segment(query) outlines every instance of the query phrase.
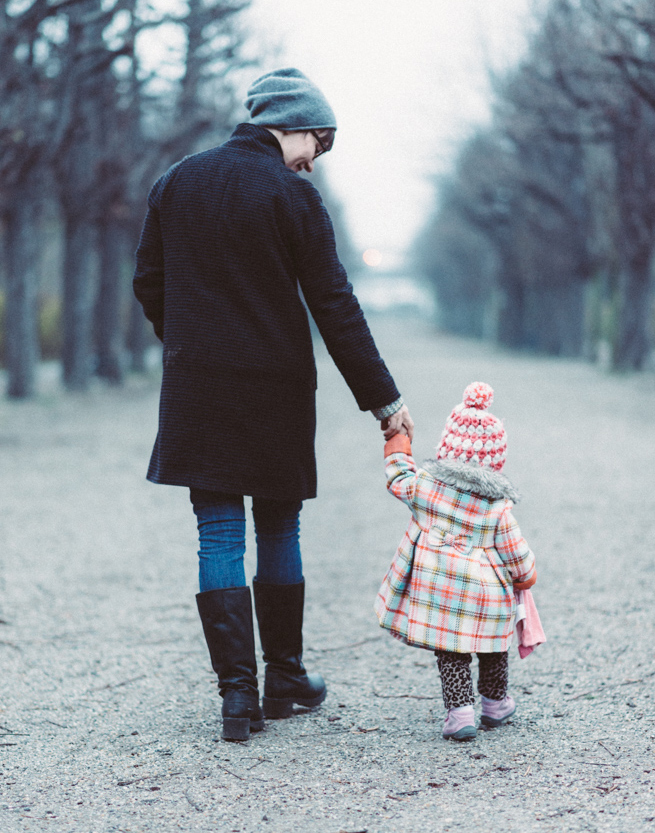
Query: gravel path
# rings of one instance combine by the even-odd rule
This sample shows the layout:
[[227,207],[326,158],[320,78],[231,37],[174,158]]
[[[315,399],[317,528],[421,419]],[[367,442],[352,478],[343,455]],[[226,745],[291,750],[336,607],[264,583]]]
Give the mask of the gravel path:
[[0,620],[0,829],[3,833],[169,831],[436,833],[443,831],[655,831],[654,613],[655,605],[655,382],[651,375],[609,376],[580,363],[505,354],[482,345],[435,336],[417,322],[374,321],[378,342],[417,420],[416,458],[430,455],[447,415],[470,381],[480,378],[497,389],[493,412],[505,418],[510,444],[507,472],[526,497],[515,513],[538,558],[539,579],[535,594],[549,642],[525,661],[511,651],[511,687],[519,706],[512,724],[461,745],[441,740],[442,707],[434,659],[428,652],[404,647],[379,629],[371,608],[376,590],[406,524],[406,509],[384,491],[381,436],[369,414],[361,414],[329,359],[319,350],[319,500],[307,502],[302,517],[308,604],[305,662],[325,675],[330,695],[321,709],[268,725],[265,732],[243,745],[219,741],[218,698],[196,614],[196,532],[186,490],[154,486],[143,480],[156,425],[157,379],[132,380],[125,390],[98,388],[84,396],[63,396],[51,387],[35,403],[0,403]]

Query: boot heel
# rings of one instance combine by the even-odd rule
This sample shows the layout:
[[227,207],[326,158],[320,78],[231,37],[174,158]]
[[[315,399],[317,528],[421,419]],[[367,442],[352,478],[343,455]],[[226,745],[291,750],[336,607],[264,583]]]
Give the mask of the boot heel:
[[251,724],[250,717],[236,718],[229,718],[223,718],[222,725],[222,739],[229,741],[241,741],[248,740],[250,736],[250,732]]
[[268,698],[264,695],[262,704],[263,706],[264,717],[268,719],[283,719],[292,716],[293,712],[293,706],[294,700],[287,698],[280,699]]

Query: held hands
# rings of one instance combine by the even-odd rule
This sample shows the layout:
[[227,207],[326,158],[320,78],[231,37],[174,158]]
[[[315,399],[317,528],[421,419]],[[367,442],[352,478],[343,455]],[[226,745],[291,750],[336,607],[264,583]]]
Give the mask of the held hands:
[[385,442],[397,434],[405,434],[412,442],[414,431],[414,423],[411,417],[407,406],[403,405],[397,412],[381,421],[381,429],[384,433]]

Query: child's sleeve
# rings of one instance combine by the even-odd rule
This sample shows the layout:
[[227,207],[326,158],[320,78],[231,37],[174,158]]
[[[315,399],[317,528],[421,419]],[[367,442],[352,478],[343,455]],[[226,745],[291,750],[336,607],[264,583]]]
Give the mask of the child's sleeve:
[[386,442],[384,450],[385,462],[385,472],[387,479],[387,489],[397,498],[410,505],[414,498],[417,479],[417,468],[411,453],[411,444],[409,438],[403,434],[397,434]]
[[537,578],[534,555],[522,535],[517,522],[511,512],[512,505],[510,502],[503,512],[496,530],[495,539],[495,547],[512,577],[514,590],[525,590],[535,584]]

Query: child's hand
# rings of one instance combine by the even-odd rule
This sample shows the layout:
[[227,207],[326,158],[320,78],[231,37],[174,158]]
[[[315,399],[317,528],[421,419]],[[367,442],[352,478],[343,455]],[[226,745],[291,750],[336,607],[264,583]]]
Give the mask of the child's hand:
[[385,442],[397,434],[403,434],[409,437],[411,443],[413,438],[414,428],[414,423],[408,409],[404,404],[398,411],[381,422],[381,429],[384,433]]

